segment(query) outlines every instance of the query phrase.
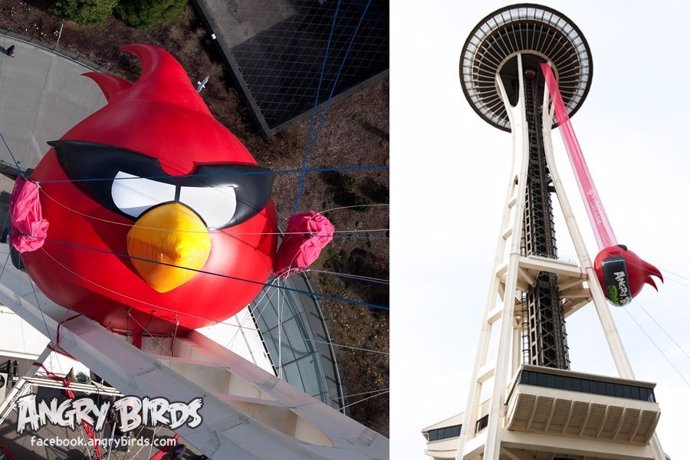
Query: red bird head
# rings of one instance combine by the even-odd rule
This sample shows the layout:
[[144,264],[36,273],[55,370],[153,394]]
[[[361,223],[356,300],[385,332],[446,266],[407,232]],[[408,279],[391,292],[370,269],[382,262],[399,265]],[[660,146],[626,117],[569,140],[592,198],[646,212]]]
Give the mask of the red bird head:
[[132,45],[122,48],[140,58],[143,72],[134,84],[113,75],[92,72],[85,74],[97,83],[107,99],[107,105],[78,124],[52,145],[29,179],[40,184],[43,215],[50,224],[45,244],[40,250],[23,254],[26,270],[50,299],[115,329],[167,334],[178,326],[193,329],[219,321],[235,314],[255,297],[270,274],[276,246],[276,216],[270,197],[273,178],[271,171],[258,166],[250,153],[235,136],[215,120],[178,62],[167,52],[151,45]]
[[660,271],[654,266],[643,260],[632,251],[628,250],[623,244],[605,248],[599,252],[594,261],[594,267],[598,280],[610,302],[619,306],[629,303],[641,290],[645,283],[649,284],[658,290],[652,275],[657,276],[663,283],[663,277]]

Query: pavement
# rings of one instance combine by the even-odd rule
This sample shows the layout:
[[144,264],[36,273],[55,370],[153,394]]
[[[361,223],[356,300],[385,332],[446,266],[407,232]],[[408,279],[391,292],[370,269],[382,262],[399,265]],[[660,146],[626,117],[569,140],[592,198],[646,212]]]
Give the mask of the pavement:
[[[105,98],[95,83],[80,74],[92,70],[83,64],[60,55],[49,49],[42,48],[6,35],[0,35],[0,131],[7,145],[0,140],[0,165],[15,168],[14,157],[22,170],[35,166],[48,149],[47,141],[59,139],[64,133],[79,121],[105,105]],[[4,52],[11,45],[15,46],[14,57],[7,56]]]

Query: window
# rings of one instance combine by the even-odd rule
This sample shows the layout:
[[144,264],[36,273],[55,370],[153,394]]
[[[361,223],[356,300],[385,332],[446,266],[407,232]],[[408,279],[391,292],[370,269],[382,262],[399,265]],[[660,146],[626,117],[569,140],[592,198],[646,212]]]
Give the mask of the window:
[[[530,370],[523,370],[520,377],[519,382],[524,384],[586,393],[655,402],[655,396],[652,388],[624,384],[559,375],[549,373]],[[479,432],[479,420],[477,426]]]
[[488,426],[488,413],[487,415],[478,420],[476,424],[475,430],[476,434]]
[[426,438],[430,442],[445,439],[456,437],[460,436],[461,426],[463,425],[455,425],[446,427],[430,430],[428,432],[424,433]]

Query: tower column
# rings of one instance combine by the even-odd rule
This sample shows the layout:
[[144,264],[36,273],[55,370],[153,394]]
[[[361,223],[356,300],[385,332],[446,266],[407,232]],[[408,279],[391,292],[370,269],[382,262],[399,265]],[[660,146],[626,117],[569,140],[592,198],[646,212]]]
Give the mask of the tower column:
[[[515,296],[505,296],[506,291],[515,292],[518,272],[518,258],[523,221],[522,216],[524,212],[524,200],[528,162],[528,139],[524,111],[518,104],[509,114],[515,128],[512,133],[514,150],[512,158],[512,164],[501,226],[484,314],[473,374],[470,395],[468,400],[459,440],[461,447],[466,440],[474,438],[476,425],[486,422],[480,422],[478,417],[481,394],[485,384],[490,380],[498,379],[507,383],[507,367],[510,357],[510,342],[514,335],[512,324],[514,314]],[[501,319],[501,353],[496,358],[496,363],[488,362],[493,325]],[[505,264],[508,256],[507,274],[504,281],[497,274]],[[501,409],[500,404],[496,404],[489,411],[498,415]],[[496,86],[505,94],[505,89],[501,80],[496,78]],[[494,433],[494,437],[498,436],[498,428],[495,424],[487,431]],[[503,304],[497,306],[499,294],[503,299]],[[505,370],[496,376],[496,369]]]
[[[520,168],[514,180],[515,186],[512,190],[516,193],[505,206],[509,207],[513,202],[512,230],[509,237],[510,243],[510,251],[507,259],[508,265],[503,286],[503,305],[500,323],[500,333],[492,393],[489,407],[486,446],[483,459],[498,459],[502,427],[500,425],[504,415],[503,401],[511,367],[510,360],[513,355],[511,349],[515,328],[515,309],[520,256],[521,236],[524,230],[524,216],[526,205],[527,180],[529,168],[530,151],[529,127],[524,102],[524,90],[521,59],[518,54],[519,99],[516,105],[507,107],[514,135],[513,139],[515,163]],[[503,96],[507,97],[505,87],[497,75],[497,84]],[[494,273],[498,273],[499,267],[495,267]]]
[[[546,108],[551,106],[551,110],[542,111],[543,120],[542,124],[543,128],[544,148],[546,161],[552,172],[551,176],[556,194],[565,219],[568,230],[576,251],[580,265],[586,270],[588,279],[596,280],[596,276],[580,230],[575,221],[574,215],[559,175],[556,170],[553,146],[551,139],[551,131],[548,127],[553,119],[553,106],[549,105],[549,92],[544,92],[542,105]],[[610,311],[602,289],[598,282],[594,282],[589,286],[595,307],[613,359],[620,377],[634,379],[634,373]]]

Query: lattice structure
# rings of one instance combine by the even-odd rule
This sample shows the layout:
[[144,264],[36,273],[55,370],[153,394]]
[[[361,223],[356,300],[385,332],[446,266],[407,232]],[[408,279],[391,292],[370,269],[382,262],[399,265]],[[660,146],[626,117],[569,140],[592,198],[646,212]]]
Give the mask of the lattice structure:
[[[284,380],[334,408],[340,410],[344,405],[344,392],[335,355],[319,304],[315,299],[300,292],[284,290],[275,295],[275,291],[282,291],[271,286],[266,286],[260,293],[250,307],[258,329],[260,332],[267,350],[272,359],[275,372]],[[305,277],[298,275],[288,279],[289,286],[304,292],[310,292],[311,287]]]
[[[544,80],[540,73],[530,68],[525,72],[527,77],[524,81],[525,108],[529,137],[529,162],[526,188],[522,250],[524,256],[536,255],[556,259],[557,252],[551,195],[554,191],[544,151],[544,141],[542,131],[541,103],[544,95]],[[565,320],[558,290],[558,278],[554,273],[540,272],[537,278],[537,282],[524,293],[523,304],[523,363],[528,364],[565,369],[569,367],[566,338]]]

